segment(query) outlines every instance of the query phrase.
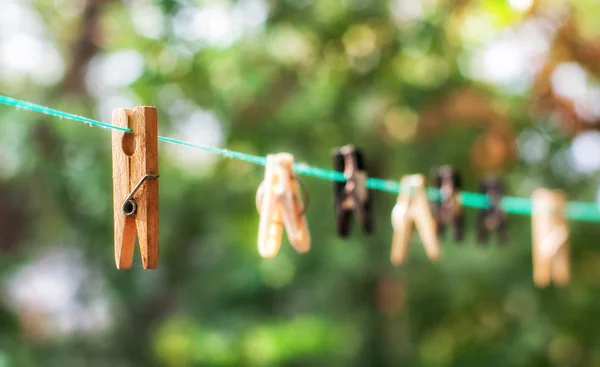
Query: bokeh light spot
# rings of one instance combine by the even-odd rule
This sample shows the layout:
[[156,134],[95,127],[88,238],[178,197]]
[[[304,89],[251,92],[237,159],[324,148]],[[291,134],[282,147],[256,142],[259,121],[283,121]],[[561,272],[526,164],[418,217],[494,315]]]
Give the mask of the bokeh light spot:
[[553,91],[558,96],[572,100],[578,100],[585,96],[587,83],[587,75],[585,70],[576,62],[560,63],[553,71],[550,79]]
[[368,25],[356,25],[349,28],[343,36],[343,41],[347,54],[352,57],[364,57],[369,55],[375,51],[377,38],[375,33]]
[[408,141],[414,138],[417,131],[418,121],[418,117],[416,113],[409,108],[393,107],[386,114],[384,118],[384,125],[388,134],[394,139],[400,141]]
[[590,132],[585,132],[577,136],[572,142],[570,153],[571,151],[572,167],[577,171],[584,173],[591,173],[600,170],[600,132],[596,131],[588,131]]

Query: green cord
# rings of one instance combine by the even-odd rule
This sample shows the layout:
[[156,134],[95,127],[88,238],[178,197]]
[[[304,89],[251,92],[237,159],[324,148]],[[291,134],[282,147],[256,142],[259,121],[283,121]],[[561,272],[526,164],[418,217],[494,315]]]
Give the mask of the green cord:
[[[131,132],[131,130],[83,117],[27,102],[0,95],[0,104],[11,106],[21,109],[27,110],[115,130],[126,132]],[[239,152],[191,143],[167,137],[158,136],[159,141],[186,146],[207,151],[227,157],[237,159],[264,166],[267,162],[265,157],[252,155]],[[600,211],[595,203],[581,202],[568,202],[565,215],[572,220],[600,222]],[[293,166],[295,171],[301,174],[331,181],[345,182],[343,173],[310,166],[303,163],[297,163]],[[502,199],[500,204],[503,210],[508,213],[523,215],[532,215],[531,199],[507,196]],[[463,206],[482,209],[488,207],[489,203],[487,195],[479,193],[467,192],[461,192],[460,197]],[[399,181],[392,181],[375,178],[368,178],[366,184],[370,189],[393,193],[399,193],[401,186]],[[432,188],[428,188],[427,193],[429,198],[433,200],[439,200],[439,190]]]
[[220,155],[231,158],[245,161],[259,165],[265,166],[266,162],[266,158],[261,156],[256,156],[239,152],[207,146],[195,144],[171,138],[168,137],[158,136],[158,140],[166,142],[190,147],[211,152]]
[[130,129],[120,127],[72,114],[56,110],[46,107],[0,95],[0,103],[6,105],[15,107],[18,109],[23,109],[57,117],[85,123],[111,129],[118,130],[125,132],[131,132]]

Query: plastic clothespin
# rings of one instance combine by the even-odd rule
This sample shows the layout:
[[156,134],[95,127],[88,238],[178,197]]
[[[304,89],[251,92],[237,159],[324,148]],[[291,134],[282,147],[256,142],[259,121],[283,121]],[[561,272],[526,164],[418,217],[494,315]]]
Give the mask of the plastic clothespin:
[[288,238],[293,247],[300,253],[304,253],[310,250],[310,235],[305,216],[305,211],[299,191],[298,179],[293,170],[294,157],[288,153],[268,154],[264,180],[259,187],[256,197],[256,202],[260,217],[258,233],[258,251],[261,256],[267,258],[275,256],[279,251],[281,244],[283,229],[284,225]]
[[440,190],[441,197],[437,204],[436,219],[438,236],[440,236],[444,233],[446,226],[451,224],[454,229],[454,237],[455,241],[463,241],[465,229],[464,213],[459,196],[460,190],[462,186],[460,174],[457,170],[450,166],[443,166],[438,169],[435,175],[435,179],[436,187]]
[[499,243],[505,244],[507,240],[507,216],[500,206],[500,202],[504,194],[504,189],[502,184],[498,179],[491,177],[487,177],[481,184],[481,193],[485,194],[489,201],[489,207],[480,210],[477,221],[477,239],[480,244],[484,244],[488,242],[490,232],[496,232]]
[[394,229],[391,257],[391,262],[396,265],[403,263],[407,257],[409,252],[409,245],[413,230],[415,224],[428,257],[433,261],[437,261],[441,255],[441,251],[436,230],[436,224],[431,211],[425,188],[426,181],[425,176],[418,174],[403,177],[401,181],[401,187],[396,204],[392,212],[392,225]]
[[336,219],[336,229],[340,237],[344,238],[348,236],[350,231],[350,222],[353,212],[355,213],[358,221],[367,235],[373,233],[374,228],[372,200],[366,185],[367,174],[363,157],[362,152],[358,149],[351,145],[347,145],[340,148],[333,152],[333,157],[334,169],[339,172],[343,172],[346,182],[334,182],[335,209]]
[[132,110],[118,109],[113,111],[112,120],[112,125],[131,129],[133,133],[118,131],[113,131],[112,136],[114,215],[115,237],[115,261],[117,269],[128,269],[132,265],[136,236],[138,235],[143,269],[154,269],[158,267],[159,245],[158,179],[158,142],[157,111],[155,107],[137,107]]
[[541,188],[535,190],[532,195],[532,206],[533,274],[535,284],[539,287],[546,287],[553,281],[558,286],[564,286],[570,282],[570,259],[569,230],[565,214],[567,198],[563,191]]

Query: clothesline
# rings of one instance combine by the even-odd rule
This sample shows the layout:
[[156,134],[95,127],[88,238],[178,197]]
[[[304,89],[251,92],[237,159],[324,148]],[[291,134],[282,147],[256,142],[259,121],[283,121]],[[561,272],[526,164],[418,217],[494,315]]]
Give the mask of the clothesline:
[[[27,110],[99,127],[126,132],[131,132],[131,130],[88,118],[5,96],[0,95],[0,104],[14,107],[20,109]],[[258,156],[230,150],[197,144],[159,135],[158,140],[169,143],[207,151],[230,158],[237,159],[264,166],[266,162],[265,156]],[[571,201],[567,204],[566,215],[570,220],[600,222],[600,211],[595,203]],[[312,166],[304,163],[295,163],[294,168],[295,172],[301,174],[331,181],[346,182],[343,173]],[[502,209],[508,213],[523,215],[532,215],[531,199],[518,197],[504,196],[500,204]],[[460,196],[462,206],[477,208],[485,208],[489,206],[488,197],[484,194],[465,191],[461,191]],[[401,187],[399,181],[394,181],[377,178],[367,178],[366,185],[371,189],[398,194]],[[427,194],[430,199],[436,200],[440,197],[439,190],[434,188],[428,188]]]

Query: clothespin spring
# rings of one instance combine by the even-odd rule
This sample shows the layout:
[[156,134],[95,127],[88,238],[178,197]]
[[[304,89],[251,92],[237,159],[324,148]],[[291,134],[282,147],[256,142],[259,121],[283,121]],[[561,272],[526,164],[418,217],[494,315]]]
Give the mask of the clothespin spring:
[[133,216],[137,213],[137,205],[136,201],[132,199],[132,198],[145,181],[149,179],[158,179],[160,175],[156,174],[148,174],[141,178],[141,179],[128,196],[125,200],[122,206],[122,211],[124,215],[128,217]]

